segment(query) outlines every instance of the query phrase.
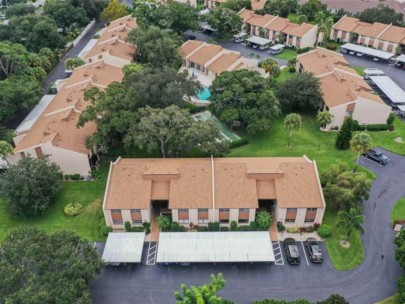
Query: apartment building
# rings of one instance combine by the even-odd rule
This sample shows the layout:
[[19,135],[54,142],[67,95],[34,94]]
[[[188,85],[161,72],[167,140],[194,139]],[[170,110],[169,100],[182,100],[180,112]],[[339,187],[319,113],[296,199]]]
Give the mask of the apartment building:
[[[226,2],[226,0],[205,0],[204,5],[209,9],[215,8],[221,4]],[[266,1],[267,0],[251,0],[251,4],[253,12],[254,11],[259,10],[264,8]]]
[[399,53],[405,53],[405,28],[388,24],[390,25],[376,22],[372,24],[363,22],[356,18],[345,16],[339,20],[332,28],[330,39],[356,43],[365,46],[374,48],[380,50],[389,52],[394,54]]
[[183,61],[183,67],[189,70],[193,74],[198,77],[203,84],[208,85],[221,73],[225,71],[235,71],[241,69],[250,69],[255,70],[265,76],[264,70],[258,67],[259,62],[257,60],[244,57],[238,52],[228,50],[218,45],[209,44],[198,40],[188,40],[178,49]]
[[317,42],[317,33],[318,29],[317,25],[308,24],[308,23],[297,24],[292,22],[285,18],[266,14],[262,15],[256,14],[253,10],[242,9],[239,14],[243,21],[243,26],[242,30],[252,35],[258,36],[270,40],[270,42],[278,43],[282,43],[287,46],[299,48],[314,47]]
[[56,95],[46,95],[41,102],[27,117],[16,130],[14,154],[7,158],[13,163],[29,155],[36,158],[42,158],[46,156],[59,165],[65,174],[79,174],[83,176],[89,176],[91,169],[90,157],[92,152],[86,146],[86,138],[96,132],[96,124],[91,122],[84,125],[85,126],[77,129],[76,125],[81,113],[90,102],[84,100],[84,92],[94,86],[102,90],[115,81],[122,82],[123,76],[122,67],[131,62],[135,52],[135,48],[125,42],[125,38],[131,28],[136,28],[136,20],[130,15],[111,22],[109,26],[103,30],[99,39],[93,47],[85,56],[86,64],[75,69],[70,77],[59,82]]
[[188,158],[166,159],[120,159],[110,164],[110,168],[103,205],[103,209],[107,225],[117,230],[124,229],[124,223],[128,221],[134,225],[140,225],[144,222],[150,222],[151,218],[164,214],[171,215],[172,219],[184,226],[195,225],[206,225],[210,222],[219,222],[224,226],[229,226],[231,221],[235,221],[242,225],[246,225],[255,220],[256,211],[265,210],[273,213],[275,221],[281,221],[287,226],[295,226],[300,227],[322,222],[325,206],[322,190],[319,179],[316,163],[305,156],[286,158],[257,157],[247,158]]
[[333,116],[332,123],[325,128],[328,129],[332,127],[339,127],[343,124],[345,117],[351,117],[362,125],[379,124],[385,124],[389,116],[391,109],[373,90],[356,71],[350,68],[349,64],[341,54],[319,47],[314,50],[298,56],[297,69],[298,73],[309,72],[320,79],[324,102],[322,109],[330,112]]

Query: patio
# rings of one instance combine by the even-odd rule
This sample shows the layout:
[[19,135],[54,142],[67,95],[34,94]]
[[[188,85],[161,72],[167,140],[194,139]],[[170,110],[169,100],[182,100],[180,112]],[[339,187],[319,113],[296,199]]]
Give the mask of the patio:
[[185,70],[187,71],[191,79],[196,80],[198,80],[203,86],[207,86],[208,87],[212,85],[213,79],[207,75],[204,74],[204,73],[193,68],[187,68],[184,66],[182,66],[179,71],[179,72],[183,72]]

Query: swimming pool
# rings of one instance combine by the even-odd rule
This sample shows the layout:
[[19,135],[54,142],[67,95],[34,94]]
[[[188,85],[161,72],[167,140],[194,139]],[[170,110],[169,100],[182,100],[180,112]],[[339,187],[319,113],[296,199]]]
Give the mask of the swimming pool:
[[198,91],[197,92],[197,98],[201,100],[202,101],[204,101],[209,100],[209,99],[211,95],[209,88],[205,86],[202,86],[202,90]]

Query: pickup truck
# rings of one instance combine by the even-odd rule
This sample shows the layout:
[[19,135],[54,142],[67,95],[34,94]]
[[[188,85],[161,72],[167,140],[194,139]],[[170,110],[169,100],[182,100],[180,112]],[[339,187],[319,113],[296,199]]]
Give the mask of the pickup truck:
[[381,152],[371,149],[362,154],[364,155],[363,156],[372,160],[382,165],[385,165],[389,160],[389,158]]

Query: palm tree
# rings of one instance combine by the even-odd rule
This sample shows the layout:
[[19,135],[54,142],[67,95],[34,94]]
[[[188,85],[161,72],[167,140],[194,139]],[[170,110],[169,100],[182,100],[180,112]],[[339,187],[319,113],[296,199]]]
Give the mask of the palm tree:
[[305,15],[300,15],[298,18],[298,24],[307,23],[308,21],[308,17]]
[[297,58],[295,57],[293,57],[289,59],[287,65],[290,69],[294,68],[294,70],[297,63]]
[[357,156],[356,165],[353,170],[353,173],[356,172],[360,155],[368,150],[372,147],[372,142],[371,137],[366,133],[362,132],[355,135],[354,135],[350,142],[350,146],[353,151],[357,152]]
[[323,41],[325,37],[329,37],[334,21],[332,17],[328,16],[323,12],[322,11],[315,14],[315,19],[314,17],[315,22],[318,26],[318,41]]
[[359,215],[356,210],[355,208],[350,208],[349,212],[343,211],[339,211],[338,214],[338,221],[336,222],[336,226],[340,231],[342,233],[343,241],[345,244],[353,231],[356,230],[362,233],[366,232],[365,231],[364,227],[361,225],[364,223],[364,219],[365,219],[364,215]]
[[71,57],[73,58],[68,58],[65,62],[65,68],[68,70],[73,70],[73,69],[78,67],[84,64],[85,64],[85,60],[84,62],[80,57]]
[[285,128],[289,131],[288,142],[288,147],[290,147],[290,142],[292,135],[293,131],[297,131],[301,128],[302,122],[301,116],[298,114],[295,113],[291,113],[287,115],[284,120],[284,124]]
[[159,229],[160,230],[164,232],[164,231],[168,231],[171,225],[171,221],[170,218],[164,215],[163,215],[156,217],[156,222]]
[[262,67],[265,71],[265,72],[269,74],[269,81],[271,81],[279,76],[281,72],[280,69],[280,67],[277,61],[271,58],[266,58],[262,63]]
[[272,222],[272,217],[270,213],[266,211],[261,211],[256,214],[256,222],[258,227],[262,229],[268,229],[270,226]]
[[326,111],[319,111],[316,117],[317,122],[323,129],[329,124],[332,122],[333,116],[330,112]]
[[0,141],[0,157],[7,163],[8,167],[10,164],[7,158],[7,156],[11,155],[13,152],[13,148],[8,142],[4,141]]

